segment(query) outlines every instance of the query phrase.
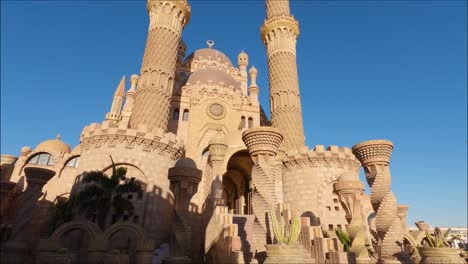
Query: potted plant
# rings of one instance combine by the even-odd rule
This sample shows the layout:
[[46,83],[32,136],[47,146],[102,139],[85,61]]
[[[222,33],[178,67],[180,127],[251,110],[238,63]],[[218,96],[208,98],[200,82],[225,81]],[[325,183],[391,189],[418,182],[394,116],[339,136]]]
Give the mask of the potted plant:
[[451,230],[449,229],[444,233],[437,227],[436,227],[432,236],[426,229],[426,236],[423,242],[423,246],[418,248],[419,253],[421,257],[420,264],[450,263],[459,264],[466,264],[465,259],[461,258],[459,254],[458,249],[451,248],[449,243],[446,239]]
[[276,213],[272,211],[270,215],[271,215],[271,219],[272,227],[274,235],[274,240],[276,244],[265,245],[267,252],[267,256],[264,263],[266,264],[275,263],[304,263],[304,251],[303,246],[297,243],[301,230],[301,226],[299,216],[297,213],[292,217],[291,222],[288,229],[285,226],[285,221],[284,216],[280,215],[278,220]]

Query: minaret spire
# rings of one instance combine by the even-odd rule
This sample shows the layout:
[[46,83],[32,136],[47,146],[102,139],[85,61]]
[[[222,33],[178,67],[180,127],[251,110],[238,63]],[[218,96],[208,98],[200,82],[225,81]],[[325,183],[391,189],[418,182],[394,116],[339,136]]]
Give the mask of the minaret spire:
[[110,112],[106,114],[106,120],[113,120],[117,121],[121,119],[121,111],[125,94],[125,76],[123,76],[120,82],[115,91]]
[[158,128],[166,130],[169,116],[169,106],[171,99],[174,81],[174,77],[179,45],[183,28],[188,23],[190,16],[190,7],[187,0],[148,0],[147,5],[150,20],[147,41],[140,73],[140,78],[138,82],[138,88],[135,98],[135,103],[130,123],[131,127],[136,128],[140,126],[144,127],[150,131]]
[[299,34],[299,29],[298,22],[290,15],[289,0],[266,0],[266,8],[267,18],[261,29],[261,36],[267,51],[270,91],[270,106],[272,126],[281,130],[284,134],[284,140],[282,144],[284,150],[298,149],[305,145],[304,131],[303,127],[302,114],[299,91],[298,77],[296,59],[296,41]]

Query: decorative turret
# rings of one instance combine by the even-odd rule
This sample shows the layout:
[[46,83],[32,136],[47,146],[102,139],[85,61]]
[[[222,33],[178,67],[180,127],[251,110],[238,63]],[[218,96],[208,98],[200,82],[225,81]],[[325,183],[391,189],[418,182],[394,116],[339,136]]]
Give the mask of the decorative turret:
[[269,75],[271,120],[272,126],[281,130],[284,134],[283,148],[286,151],[293,149],[299,149],[305,145],[304,131],[303,127],[296,60],[296,40],[299,34],[299,29],[298,22],[289,13],[289,0],[266,0],[267,18],[261,29],[261,38],[265,45],[267,52]]
[[192,243],[192,227],[193,219],[191,219],[189,208],[190,202],[193,196],[197,192],[199,182],[201,181],[202,171],[197,168],[195,162],[189,158],[181,158],[176,163],[174,167],[169,169],[170,188],[174,195],[175,203],[175,208],[176,214],[174,223],[173,232],[170,243],[170,256],[165,263],[191,263],[189,256],[191,255]]
[[241,84],[241,88],[245,96],[246,94],[247,96],[247,69],[249,60],[249,56],[242,50],[242,51],[238,56],[238,62],[237,62],[240,74],[245,78],[245,82],[244,80]]
[[130,78],[130,82],[131,86],[129,90],[127,91],[126,96],[126,100],[123,109],[121,113],[122,116],[122,120],[119,124],[119,128],[125,129],[128,128],[130,119],[134,106],[137,85],[139,77],[139,76],[135,74],[133,74]]
[[258,96],[259,92],[259,88],[257,85],[256,81],[258,72],[256,68],[253,65],[252,67],[249,71],[251,83],[248,89],[249,97],[250,97],[250,101],[252,104],[253,105],[257,106],[259,105]]
[[182,30],[188,22],[190,17],[190,6],[186,0],[148,0],[147,7],[149,15],[149,31],[140,74],[141,76],[138,83],[138,89],[136,93],[135,104],[130,124],[132,128],[137,128],[141,126],[151,131],[157,129],[166,130],[169,117],[169,105],[171,100],[177,59]]
[[110,112],[106,114],[106,120],[111,120],[118,121],[122,118],[121,111],[123,103],[123,101],[125,97],[125,76],[123,76],[120,82],[115,91]]

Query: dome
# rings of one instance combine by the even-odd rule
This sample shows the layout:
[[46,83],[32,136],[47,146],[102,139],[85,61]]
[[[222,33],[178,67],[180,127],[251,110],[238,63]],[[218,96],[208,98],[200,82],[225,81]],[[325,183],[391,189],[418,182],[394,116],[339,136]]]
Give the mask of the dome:
[[80,145],[76,145],[78,146],[75,146],[71,152],[73,154],[81,154],[81,149]]
[[223,53],[215,49],[211,48],[204,48],[195,51],[188,56],[185,60],[186,61],[193,59],[197,60],[200,56],[204,59],[209,59],[207,58],[211,57],[211,60],[216,61],[220,60],[219,61],[224,64],[224,63],[228,63],[228,65],[232,67],[232,63],[230,59]]
[[203,82],[201,83],[206,83],[211,80],[213,84],[218,84],[222,82],[227,86],[233,86],[238,89],[240,89],[240,85],[239,84],[233,77],[226,73],[222,71],[212,68],[204,68],[206,69],[201,69],[192,73],[188,76],[187,76],[185,80],[182,81],[182,86],[188,83],[193,84],[194,84],[198,81]]
[[70,146],[66,144],[62,141],[60,139],[60,135],[58,135],[56,139],[47,140],[40,143],[34,150],[34,151],[38,151],[57,152],[70,153]]
[[174,167],[185,168],[192,168],[197,169],[196,163],[191,159],[189,158],[180,158],[176,163]]

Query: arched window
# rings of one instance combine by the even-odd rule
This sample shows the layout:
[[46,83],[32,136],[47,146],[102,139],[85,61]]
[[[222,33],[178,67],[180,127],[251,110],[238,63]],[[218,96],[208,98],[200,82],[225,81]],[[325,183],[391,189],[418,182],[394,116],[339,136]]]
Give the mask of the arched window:
[[242,116],[241,119],[241,127],[244,128],[246,127],[246,120],[245,116]]
[[189,117],[189,110],[187,109],[186,108],[183,112],[183,116],[182,120],[185,121],[187,121]]
[[248,120],[248,128],[252,128],[254,124],[253,122],[253,118],[251,117],[249,117]]
[[80,158],[78,155],[77,157],[75,157],[71,159],[67,162],[65,166],[68,167],[72,167],[77,168],[79,166]]
[[55,162],[51,154],[47,153],[41,153],[31,158],[28,162],[28,164],[45,165],[49,166],[53,166],[55,163]]
[[175,110],[174,108],[173,116],[173,120],[179,120],[179,114],[180,112],[178,108],[176,108]]

